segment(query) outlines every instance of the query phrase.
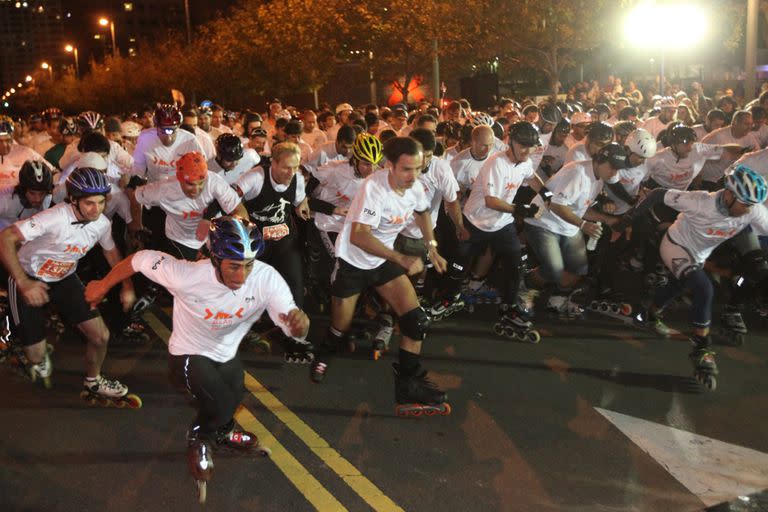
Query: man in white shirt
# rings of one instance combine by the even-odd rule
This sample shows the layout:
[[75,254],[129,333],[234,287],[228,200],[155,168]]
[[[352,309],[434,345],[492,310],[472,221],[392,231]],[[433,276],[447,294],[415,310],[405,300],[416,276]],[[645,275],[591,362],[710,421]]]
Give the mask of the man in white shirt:
[[312,150],[315,150],[325,143],[328,139],[326,133],[321,130],[317,127],[317,116],[314,111],[308,109],[303,112],[302,120],[303,130],[301,136],[304,141],[311,146]]
[[587,133],[588,127],[593,121],[589,113],[579,112],[575,112],[571,118],[571,132],[565,140],[565,145],[570,149],[571,147],[584,141]]
[[[725,126],[711,132],[700,141],[705,144],[724,145],[737,145],[749,152],[759,149],[760,143],[756,134],[752,129],[753,122],[752,113],[742,110],[735,113],[730,126]],[[712,191],[720,188],[719,183],[724,177],[725,170],[730,163],[722,160],[708,160],[704,165],[699,176],[701,181],[700,188]]]
[[215,105],[210,109],[212,110],[211,117],[209,134],[215,142],[219,136],[225,133],[232,133],[232,129],[225,124],[224,123],[225,109],[219,105]]
[[335,140],[339,130],[342,126],[346,125],[350,115],[353,111],[352,106],[348,103],[341,103],[335,108],[336,122],[327,132],[328,140]]
[[[92,111],[85,111],[80,114],[76,120],[81,136],[91,132],[97,132],[105,136],[104,119],[99,113]],[[134,164],[133,158],[120,144],[114,141],[110,141],[110,149],[106,160],[112,163],[119,169],[121,174],[130,172]],[[59,162],[59,168],[64,169],[70,166],[80,158],[80,152],[78,148],[79,142],[79,137],[67,146]]]
[[[44,306],[51,302],[65,320],[77,326],[87,341],[85,354],[86,374],[83,384],[83,398],[92,403],[107,401],[139,408],[142,402],[134,395],[128,395],[128,388],[116,380],[106,379],[101,373],[110,334],[97,309],[90,307],[83,297],[84,287],[75,273],[78,261],[97,243],[101,246],[105,258],[112,267],[120,261],[121,256],[111,236],[111,222],[102,214],[110,187],[105,174],[93,169],[76,169],[67,180],[68,197],[66,202],[17,222],[0,233],[0,259],[10,275],[9,284],[9,298],[13,320],[26,357],[29,363],[28,370],[33,381],[39,378],[48,386],[52,368],[44,332],[46,310]],[[136,300],[131,281],[123,281],[121,300],[126,311]]]
[[[697,140],[701,140],[708,134],[713,131],[723,127],[725,124],[726,118],[724,112],[718,109],[712,109],[707,114],[703,124],[700,124],[692,126],[697,136]],[[764,146],[764,142],[762,139],[763,131],[759,129],[757,135],[762,147]]]
[[388,169],[376,172],[366,179],[352,202],[341,233],[336,242],[337,261],[332,288],[332,317],[327,339],[319,348],[310,375],[314,382],[320,382],[326,377],[331,354],[348,343],[348,335],[360,293],[372,286],[398,315],[402,337],[400,343],[399,362],[395,364],[395,395],[398,415],[422,414],[423,412],[449,414],[450,408],[446,403],[446,394],[429,381],[420,364],[421,345],[428,332],[429,320],[425,312],[420,308],[416,294],[407,276],[421,272],[423,265],[421,257],[407,256],[393,249],[395,239],[414,215],[428,245],[430,259],[439,273],[445,272],[446,262],[437,251],[427,200],[423,188],[415,185],[423,167],[423,151],[416,139],[398,137],[388,140],[383,149],[388,162]]
[[677,101],[672,97],[665,97],[659,100],[658,106],[660,109],[659,115],[651,117],[644,122],[641,127],[650,133],[654,137],[656,138],[662,130],[666,129],[675,119],[677,112]]
[[256,150],[249,148],[244,149],[241,139],[232,133],[224,133],[216,139],[216,156],[208,161],[208,170],[224,178],[228,185],[234,185],[242,175],[259,165],[261,159]]
[[351,156],[354,142],[358,133],[363,131],[352,126],[345,125],[339,129],[336,139],[323,144],[311,154],[308,161],[304,163],[305,167],[311,172],[331,161],[340,160],[346,160]]
[[299,146],[301,153],[301,163],[305,164],[308,162],[313,151],[312,147],[302,139],[302,122],[298,120],[290,120],[286,125],[284,129],[285,137],[285,142],[290,142]]
[[195,108],[188,108],[183,111],[183,124],[190,129],[194,131],[194,135],[202,149],[202,152],[207,159],[212,159],[215,155],[215,147],[210,135],[199,126],[200,119],[200,115]]
[[611,126],[603,122],[593,122],[588,128],[586,137],[583,142],[572,145],[566,154],[564,164],[567,164],[574,161],[588,160],[593,158],[601,148],[613,141],[614,137],[614,132]]
[[569,149],[565,142],[571,131],[571,123],[567,118],[563,117],[552,132],[549,142],[541,154],[540,162],[537,168],[537,174],[545,181],[558,172],[565,162],[565,158]]
[[53,189],[54,177],[50,169],[40,161],[30,160],[24,163],[19,173],[19,183],[14,187],[0,189],[0,230],[13,223],[27,218],[51,206],[51,193]]
[[193,476],[200,481],[208,480],[213,462],[210,452],[211,444],[236,448],[264,450],[253,433],[236,429],[233,416],[243,397],[244,385],[243,365],[237,353],[241,341],[250,328],[265,312],[286,335],[304,339],[309,329],[309,318],[294,302],[287,284],[273,268],[257,260],[263,249],[263,242],[258,228],[237,217],[221,217],[213,220],[209,240],[211,259],[188,262],[158,251],[140,251],[119,262],[104,279],[90,282],[84,295],[90,303],[98,303],[117,282],[129,280],[136,271],[169,290],[174,297],[173,314],[173,328],[168,344],[170,373],[174,382],[186,388],[196,399],[197,415],[187,432],[188,460]]
[[[8,117],[4,116],[0,116],[0,188],[14,187],[18,184],[19,176],[19,172],[24,163],[29,160],[38,161],[43,160],[42,156],[26,146],[21,145],[16,143],[13,138],[14,126],[13,121]],[[50,167],[47,163],[46,166]]]

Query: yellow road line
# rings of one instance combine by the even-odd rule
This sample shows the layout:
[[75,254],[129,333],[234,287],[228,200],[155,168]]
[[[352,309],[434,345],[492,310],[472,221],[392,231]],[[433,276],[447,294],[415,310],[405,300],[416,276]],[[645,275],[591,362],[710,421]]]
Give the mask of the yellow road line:
[[[256,434],[262,444],[269,447],[272,451],[270,458],[306,499],[320,512],[348,511],[347,509],[274,437],[271,432],[244,407],[239,407],[235,415],[235,419],[243,428]],[[145,319],[154,332],[167,344],[171,333],[169,329],[151,312],[145,313]]]

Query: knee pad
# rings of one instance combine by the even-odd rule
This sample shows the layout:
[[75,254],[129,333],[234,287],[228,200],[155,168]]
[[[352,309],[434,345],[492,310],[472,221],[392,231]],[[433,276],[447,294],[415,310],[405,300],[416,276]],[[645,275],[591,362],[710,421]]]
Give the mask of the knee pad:
[[420,306],[411,310],[400,317],[399,322],[401,333],[405,336],[418,341],[423,341],[426,337],[431,322],[425,312]]

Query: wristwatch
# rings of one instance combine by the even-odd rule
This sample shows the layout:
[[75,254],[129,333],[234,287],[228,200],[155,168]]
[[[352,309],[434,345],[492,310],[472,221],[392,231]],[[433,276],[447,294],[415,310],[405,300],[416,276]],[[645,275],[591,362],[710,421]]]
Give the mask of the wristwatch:
[[433,239],[425,242],[426,244],[427,245],[432,248],[436,248],[438,247],[438,243],[437,240]]

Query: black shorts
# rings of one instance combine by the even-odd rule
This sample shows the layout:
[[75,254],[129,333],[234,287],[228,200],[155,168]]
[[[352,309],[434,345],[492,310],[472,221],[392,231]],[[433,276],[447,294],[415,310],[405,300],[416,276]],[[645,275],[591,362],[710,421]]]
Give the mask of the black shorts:
[[166,239],[162,250],[167,253],[178,259],[194,262],[198,260],[199,253],[199,249],[192,248],[173,240]]
[[[46,283],[49,287],[48,292],[50,303],[66,322],[75,325],[100,316],[99,309],[91,309],[90,305],[86,303],[84,296],[84,286],[75,273],[57,282]],[[8,278],[8,292],[12,318],[22,345],[26,346],[33,345],[45,339],[45,329],[47,314],[46,306],[38,307],[29,306],[18,291],[13,278]]]
[[341,258],[337,258],[332,277],[331,293],[332,297],[345,298],[359,294],[368,288],[381,286],[405,274],[405,269],[398,265],[390,261],[386,261],[381,265],[373,269],[360,269],[350,264]]

